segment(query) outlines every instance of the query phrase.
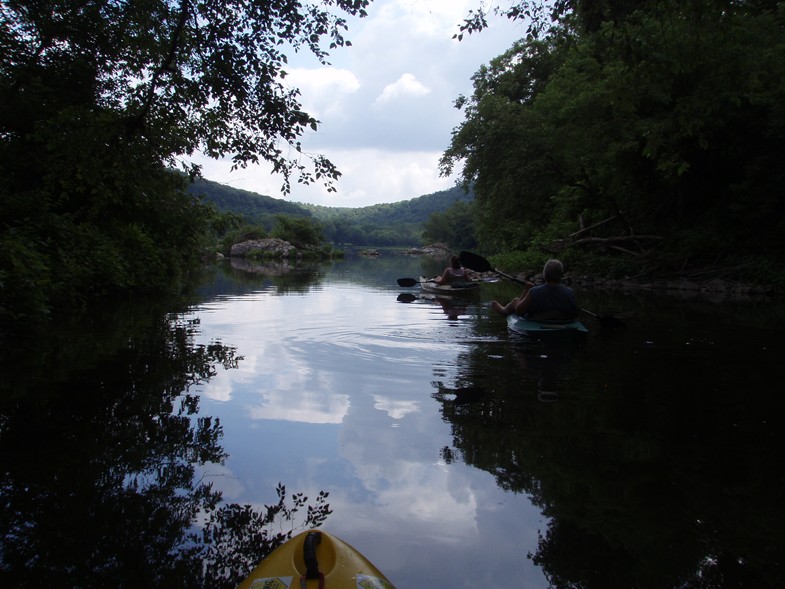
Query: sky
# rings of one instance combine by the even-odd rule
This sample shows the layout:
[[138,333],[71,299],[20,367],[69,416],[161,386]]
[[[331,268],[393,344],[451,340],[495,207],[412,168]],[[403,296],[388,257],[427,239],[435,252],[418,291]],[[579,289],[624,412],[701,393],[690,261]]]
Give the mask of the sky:
[[369,7],[366,19],[350,18],[346,37],[353,45],[330,51],[329,66],[323,66],[307,51],[290,56],[287,83],[300,89],[303,109],[321,122],[319,129],[302,137],[304,152],[325,155],[343,173],[336,185],[337,193],[329,193],[320,183],[305,187],[293,181],[291,195],[281,194],[282,177],[271,174],[267,164],[231,171],[231,160],[198,159],[204,178],[238,188],[292,201],[335,207],[359,207],[406,200],[454,187],[456,176],[440,177],[437,163],[451,140],[451,131],[463,121],[463,113],[452,106],[458,95],[472,95],[471,77],[481,66],[508,49],[525,34],[524,25],[497,18],[483,33],[465,36],[461,42],[451,39],[470,10],[480,5],[481,0],[375,0]]

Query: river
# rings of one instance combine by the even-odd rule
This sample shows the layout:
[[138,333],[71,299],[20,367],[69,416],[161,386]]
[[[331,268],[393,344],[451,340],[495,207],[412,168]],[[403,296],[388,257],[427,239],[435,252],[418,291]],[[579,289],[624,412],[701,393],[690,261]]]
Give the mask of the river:
[[[323,528],[355,546],[400,589],[483,587],[541,589],[548,587],[781,587],[785,549],[785,401],[782,394],[785,304],[759,300],[709,300],[659,293],[578,291],[582,308],[624,320],[626,329],[604,330],[590,314],[583,317],[591,333],[580,346],[546,346],[520,341],[490,309],[488,301],[516,296],[520,287],[508,282],[484,284],[480,298],[442,303],[397,285],[397,278],[436,274],[446,261],[384,253],[378,258],[353,257],[321,265],[227,264],[210,269],[197,295],[187,301],[128,302],[17,340],[4,351],[0,438],[3,507],[0,579],[5,587],[195,586],[195,562],[221,566],[253,536],[254,520],[242,521],[242,508],[258,514],[278,502],[277,486],[290,506],[300,492],[305,504],[322,507]],[[305,519],[305,506],[267,526],[272,532],[297,528]],[[216,524],[206,523],[221,505],[233,505]],[[213,552],[206,549],[202,529],[215,530]]]

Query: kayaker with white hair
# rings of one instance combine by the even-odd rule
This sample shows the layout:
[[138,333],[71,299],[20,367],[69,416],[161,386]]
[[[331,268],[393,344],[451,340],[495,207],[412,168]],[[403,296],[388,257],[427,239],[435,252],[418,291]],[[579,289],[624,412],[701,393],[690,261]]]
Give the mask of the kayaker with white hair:
[[543,270],[544,285],[534,286],[531,282],[527,282],[520,297],[516,297],[504,306],[494,300],[491,303],[492,308],[501,315],[508,315],[514,313],[524,318],[543,320],[573,320],[578,316],[579,309],[573,289],[561,283],[564,272],[564,268],[562,262],[556,259],[550,259],[545,264]]

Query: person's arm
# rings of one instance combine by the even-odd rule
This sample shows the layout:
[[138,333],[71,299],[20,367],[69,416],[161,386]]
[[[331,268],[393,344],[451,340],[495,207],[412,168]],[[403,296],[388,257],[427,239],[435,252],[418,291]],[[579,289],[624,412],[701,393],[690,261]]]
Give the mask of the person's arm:
[[524,316],[531,304],[530,287],[530,283],[527,282],[519,301],[514,310],[516,314],[522,317]]
[[448,283],[450,282],[448,269],[445,269],[443,273],[440,277],[435,278],[434,281],[438,284],[443,284]]
[[521,300],[523,300],[526,296],[530,289],[534,287],[534,283],[528,280],[525,280],[523,290],[519,298]]

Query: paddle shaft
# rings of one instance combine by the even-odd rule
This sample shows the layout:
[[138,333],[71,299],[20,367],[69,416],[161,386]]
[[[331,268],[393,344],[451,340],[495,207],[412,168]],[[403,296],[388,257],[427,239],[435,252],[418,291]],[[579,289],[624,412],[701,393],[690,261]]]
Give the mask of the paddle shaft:
[[483,272],[490,271],[523,285],[527,283],[513,276],[500,271],[492,267],[489,261],[481,256],[472,252],[462,251],[459,256],[462,264],[471,269],[478,272]]
[[516,277],[502,272],[495,269],[492,269],[493,272],[520,284],[524,285],[528,284],[526,282],[521,280]]

